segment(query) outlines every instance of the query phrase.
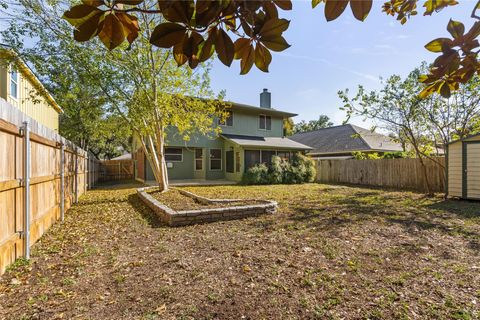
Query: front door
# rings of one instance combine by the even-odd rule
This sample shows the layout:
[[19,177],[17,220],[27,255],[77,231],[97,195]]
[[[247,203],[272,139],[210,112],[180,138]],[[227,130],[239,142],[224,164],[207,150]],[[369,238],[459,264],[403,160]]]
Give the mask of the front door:
[[194,178],[197,179],[205,179],[206,175],[205,172],[206,168],[205,163],[205,152],[204,148],[196,148],[194,154],[194,164],[193,162],[194,168]]
[[471,199],[480,199],[480,163],[478,160],[478,155],[480,155],[480,142],[474,141],[476,142],[465,142],[466,144],[465,152],[464,157],[466,157],[466,166],[464,174],[464,186],[466,189],[466,198]]

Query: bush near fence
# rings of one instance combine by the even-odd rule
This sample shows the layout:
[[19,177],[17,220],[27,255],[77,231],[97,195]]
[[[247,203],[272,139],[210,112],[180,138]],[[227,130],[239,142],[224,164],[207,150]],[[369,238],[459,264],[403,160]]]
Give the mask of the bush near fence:
[[[0,98],[0,275],[4,272],[7,266],[26,253],[25,230],[26,232],[25,169],[29,170],[30,176],[29,197],[30,217],[29,222],[30,246],[34,244],[47,230],[50,226],[60,219],[62,214],[62,208],[66,211],[81,195],[99,179],[99,161],[61,136],[56,132],[43,126]],[[26,158],[25,146],[26,140],[23,125],[24,121],[28,122],[30,133],[30,168],[25,168]],[[62,165],[64,169],[63,174],[64,189],[63,198],[61,193],[62,181]]]
[[[423,169],[419,159],[411,158],[405,159],[389,159],[367,160],[317,160],[317,182],[326,183],[351,184],[384,187],[389,187],[401,190],[413,190],[423,192],[427,192],[426,182]],[[439,163],[432,160],[425,160],[430,190],[434,192],[445,192],[445,157],[435,158]]]

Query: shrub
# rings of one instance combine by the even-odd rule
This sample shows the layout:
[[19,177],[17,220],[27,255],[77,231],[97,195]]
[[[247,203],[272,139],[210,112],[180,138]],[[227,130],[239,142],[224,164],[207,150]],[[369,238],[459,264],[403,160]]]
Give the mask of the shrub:
[[250,168],[243,174],[242,179],[242,183],[247,184],[267,184],[269,183],[268,172],[268,168],[265,164],[261,163],[263,164],[258,164]]
[[248,169],[246,173],[243,175],[242,182],[245,184],[297,184],[314,181],[316,176],[315,163],[313,160],[300,154],[295,154],[291,162],[284,160],[277,156],[272,157],[272,161],[268,168],[266,164],[258,164]]

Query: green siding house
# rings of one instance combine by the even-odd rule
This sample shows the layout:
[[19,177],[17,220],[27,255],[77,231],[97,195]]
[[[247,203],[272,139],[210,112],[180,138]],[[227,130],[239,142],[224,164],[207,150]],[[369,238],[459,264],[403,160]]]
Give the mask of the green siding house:
[[[199,136],[192,137],[190,141],[184,141],[176,132],[173,127],[166,140],[165,156],[169,180],[187,180],[191,179],[212,180],[223,180],[240,181],[244,172],[250,167],[259,163],[270,163],[272,155],[277,155],[283,158],[290,159],[294,152],[305,152],[312,148],[284,137],[283,120],[297,115],[297,114],[281,111],[272,108],[270,104],[271,99],[269,91],[265,88],[260,95],[260,107],[234,103],[229,110],[229,116],[225,123],[218,123],[222,130],[220,135],[215,137]],[[136,179],[142,181],[154,180],[154,175],[140,147],[134,145],[135,175]]]

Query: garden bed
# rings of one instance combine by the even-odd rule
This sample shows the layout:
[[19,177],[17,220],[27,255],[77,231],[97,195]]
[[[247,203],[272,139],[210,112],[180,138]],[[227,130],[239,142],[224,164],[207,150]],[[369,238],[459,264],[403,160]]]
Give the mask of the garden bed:
[[137,192],[142,201],[154,211],[159,217],[161,221],[170,226],[180,226],[199,223],[213,222],[213,221],[237,219],[264,214],[271,214],[276,212],[277,204],[275,201],[252,199],[211,199],[199,196],[187,191],[179,189],[172,189],[164,193],[157,192],[155,187],[139,188]]

